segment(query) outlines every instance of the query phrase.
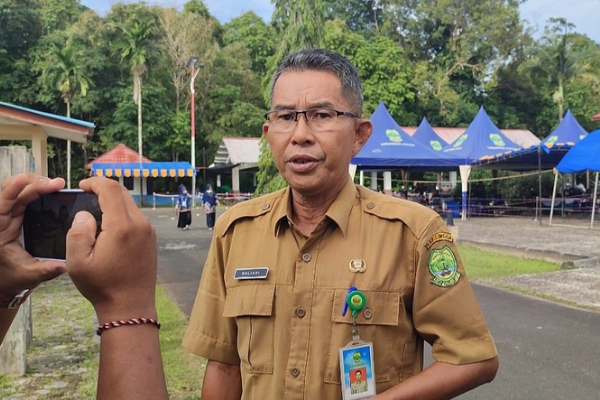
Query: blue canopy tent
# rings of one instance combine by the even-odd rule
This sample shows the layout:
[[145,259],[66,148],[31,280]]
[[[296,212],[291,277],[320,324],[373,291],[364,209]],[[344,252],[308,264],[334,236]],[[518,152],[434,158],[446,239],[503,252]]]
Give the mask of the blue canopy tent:
[[442,150],[447,144],[433,129],[429,123],[426,117],[424,117],[412,137],[414,139],[427,146],[433,150],[438,152]]
[[554,168],[561,160],[567,152],[587,134],[572,114],[569,109],[563,119],[555,129],[541,141],[539,145],[524,149],[512,151],[487,159],[477,161],[472,166],[477,169],[499,169],[519,171],[538,170]]
[[547,170],[555,167],[572,147],[587,135],[587,131],[585,131],[574,117],[569,109],[557,127],[540,142],[539,145],[528,148],[512,151],[490,159],[481,160],[473,164],[472,167],[478,169],[500,169],[516,171],[525,171],[538,170],[538,201],[541,201],[542,183],[541,176],[543,170]]
[[372,115],[370,120],[373,124],[373,132],[371,136],[357,155],[350,160],[352,164],[363,170],[384,170],[425,167],[429,170],[441,169],[454,169],[457,164],[451,155],[435,152],[410,136],[397,124],[386,108],[384,104],[380,103]]
[[598,178],[600,170],[600,129],[589,134],[582,139],[569,150],[555,168],[555,179],[551,207],[549,224],[552,225],[552,221],[558,178],[558,174],[575,173],[591,171],[596,173],[594,192],[592,200],[592,212],[590,225],[590,229],[593,228],[594,217],[598,192]]
[[455,161],[454,165],[459,167],[461,177],[462,191],[462,220],[466,219],[467,209],[467,192],[468,188],[467,184],[472,164],[483,159],[487,159],[516,150],[522,147],[513,142],[501,132],[491,120],[482,106],[479,111],[465,132],[452,143],[444,148],[441,153],[446,155]]

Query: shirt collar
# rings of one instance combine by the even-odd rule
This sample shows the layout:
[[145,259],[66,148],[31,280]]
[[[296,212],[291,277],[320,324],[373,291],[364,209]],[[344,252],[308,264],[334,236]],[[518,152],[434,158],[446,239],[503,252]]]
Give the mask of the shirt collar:
[[[355,185],[349,175],[347,181],[342,190],[327,211],[325,216],[334,222],[345,237],[351,212],[358,195]],[[274,220],[273,232],[276,237],[287,227],[289,227],[288,220],[291,220],[292,213],[291,206],[291,191],[289,187],[284,192],[281,201],[274,203],[273,216]]]

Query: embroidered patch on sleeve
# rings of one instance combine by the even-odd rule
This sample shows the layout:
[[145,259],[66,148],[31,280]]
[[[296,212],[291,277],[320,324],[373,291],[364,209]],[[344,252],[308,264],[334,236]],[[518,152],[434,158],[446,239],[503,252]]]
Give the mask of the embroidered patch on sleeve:
[[426,243],[425,246],[428,250],[434,243],[442,241],[453,242],[453,237],[451,233],[447,232],[435,232],[431,237]]
[[433,277],[431,284],[441,287],[450,287],[455,285],[460,279],[461,275],[458,271],[457,259],[454,253],[450,247],[444,246],[442,249],[432,250],[429,257],[428,266],[430,272]]

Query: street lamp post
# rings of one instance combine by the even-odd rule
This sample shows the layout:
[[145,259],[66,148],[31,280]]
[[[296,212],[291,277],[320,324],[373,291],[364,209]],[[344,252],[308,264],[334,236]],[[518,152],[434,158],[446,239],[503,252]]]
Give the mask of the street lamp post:
[[195,146],[195,80],[199,71],[194,68],[198,62],[199,58],[196,56],[191,56],[187,64],[190,69],[191,73],[190,87],[191,99],[191,163],[193,171],[192,182],[192,207],[196,207],[196,179]]

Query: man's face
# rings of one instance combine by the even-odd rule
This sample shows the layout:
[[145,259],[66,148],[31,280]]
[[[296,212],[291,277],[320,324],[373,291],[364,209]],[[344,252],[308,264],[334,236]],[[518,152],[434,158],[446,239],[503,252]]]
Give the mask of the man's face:
[[356,381],[361,381],[362,375],[361,371],[357,371],[355,375],[356,379]]
[[[263,132],[270,146],[277,168],[291,188],[307,196],[317,196],[330,191],[341,190],[346,183],[350,158],[356,155],[371,133],[372,128],[371,121],[344,116],[338,117],[332,130],[316,132],[308,126],[304,115],[299,115],[295,128],[292,132],[285,133],[279,132],[274,128],[270,129],[268,122],[263,125]],[[317,71],[289,71],[282,74],[275,84],[271,109],[291,109],[302,110],[319,107],[355,112],[343,98],[340,80],[333,73]]]

